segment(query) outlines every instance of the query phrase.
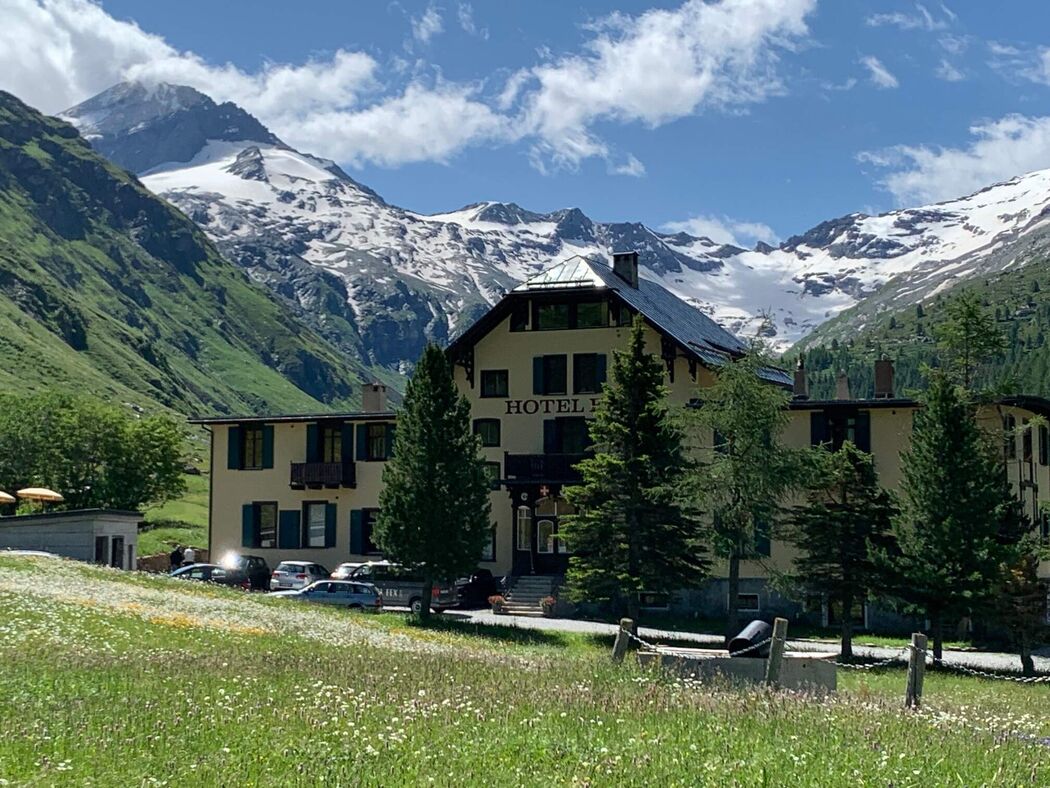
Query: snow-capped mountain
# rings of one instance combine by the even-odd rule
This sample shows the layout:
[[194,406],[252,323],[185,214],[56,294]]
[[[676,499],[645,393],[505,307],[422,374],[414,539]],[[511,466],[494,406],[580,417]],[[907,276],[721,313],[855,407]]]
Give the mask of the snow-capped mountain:
[[423,215],[389,204],[331,162],[290,149],[248,114],[231,104],[219,104],[185,87],[120,85],[64,113],[110,158],[138,172],[146,185],[181,208],[215,240],[226,255],[297,305],[305,317],[328,335],[374,362],[396,367],[414,359],[427,339],[445,342],[515,284],[549,265],[575,255],[608,256],[614,248],[638,250],[645,275],[688,299],[732,331],[745,334],[761,331],[782,350],[833,316],[879,290],[889,279],[920,270],[965,273],[977,260],[1045,223],[1050,194],[1050,171],[1032,173],[958,200],[871,217],[855,214],[825,222],[775,248],[764,245],[748,250],[683,233],[664,234],[639,223],[601,223],[572,208],[549,213],[534,213],[511,203],[481,202],[445,214]]

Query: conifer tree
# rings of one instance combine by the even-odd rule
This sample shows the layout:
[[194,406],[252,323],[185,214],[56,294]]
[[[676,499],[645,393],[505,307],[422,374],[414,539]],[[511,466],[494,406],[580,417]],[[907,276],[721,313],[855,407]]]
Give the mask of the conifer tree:
[[910,611],[924,615],[931,623],[935,658],[942,655],[944,624],[951,618],[968,615],[991,601],[1003,580],[1003,566],[1012,562],[1028,524],[1008,485],[997,443],[979,431],[974,406],[956,384],[943,372],[931,371],[929,387],[921,399],[922,407],[916,412],[910,448],[902,454],[901,510],[892,527],[898,549],[882,552],[879,561],[896,572],[896,593]]
[[374,539],[390,559],[420,570],[423,580],[423,597],[420,618],[424,623],[430,615],[430,591],[435,581],[466,574],[476,566],[491,525],[488,480],[476,437],[471,431],[469,402],[457,392],[447,356],[435,345],[427,346],[408,385],[398,418],[393,457],[386,464]]
[[1019,655],[1024,676],[1034,676],[1035,668],[1032,651],[1036,643],[1044,639],[1047,632],[1046,618],[1047,602],[1047,583],[1038,576],[1039,558],[1027,546],[1015,558],[1012,564],[1003,567],[1004,581],[993,608],[1005,626]]
[[566,489],[566,497],[577,513],[566,518],[560,535],[573,550],[567,574],[570,597],[576,600],[611,600],[625,605],[629,616],[637,622],[642,592],[668,592],[695,585],[703,579],[707,565],[699,517],[682,498],[687,465],[680,431],[667,407],[662,363],[645,349],[645,323],[639,315],[634,321],[627,350],[613,352],[612,372],[595,409],[589,431],[595,455],[577,464],[583,484]]
[[883,588],[885,572],[876,558],[876,549],[887,551],[892,548],[892,518],[895,507],[888,493],[880,486],[871,456],[848,441],[835,453],[820,451],[806,503],[792,511],[786,537],[800,552],[794,563],[794,581],[807,591],[826,595],[830,606],[838,604],[841,614],[841,657],[848,660],[852,658],[852,622],[850,612],[856,602],[864,600]]
[[1005,350],[1005,338],[997,325],[992,313],[983,307],[979,296],[975,291],[966,290],[950,301],[946,309],[946,320],[935,330],[939,350],[944,361],[944,365],[957,383],[970,391],[982,363]]
[[739,601],[740,567],[742,560],[763,558],[759,543],[767,543],[780,516],[782,499],[801,481],[807,465],[808,450],[788,449],[780,439],[789,419],[786,391],[764,379],[763,371],[772,364],[762,349],[756,345],[743,357],[719,368],[715,385],[699,390],[700,406],[694,411],[697,431],[709,437],[705,461],[698,464],[693,486],[699,503],[712,517],[715,555],[728,561],[728,603],[727,638],[735,637],[739,628]]

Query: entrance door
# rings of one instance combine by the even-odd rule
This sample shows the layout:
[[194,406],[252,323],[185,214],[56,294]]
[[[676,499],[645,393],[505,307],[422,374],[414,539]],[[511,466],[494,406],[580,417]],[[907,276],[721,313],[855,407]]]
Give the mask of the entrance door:
[[124,567],[124,538],[120,536],[114,536],[111,540],[111,557],[110,566],[123,569]]

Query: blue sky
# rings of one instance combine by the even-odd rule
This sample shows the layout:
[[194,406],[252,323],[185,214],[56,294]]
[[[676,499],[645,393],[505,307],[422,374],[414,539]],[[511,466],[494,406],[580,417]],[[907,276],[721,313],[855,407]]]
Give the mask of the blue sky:
[[628,220],[729,236],[743,243],[787,237],[827,218],[854,211],[880,211],[960,194],[1050,163],[1050,3],[1026,0],[1007,3],[784,0],[569,2],[502,0],[463,2],[249,2],[245,0],[157,2],[134,0],[0,0],[5,19],[15,20],[0,33],[0,86],[53,113],[127,76],[187,83],[244,105],[295,147],[335,159],[394,204],[433,213],[486,199],[516,202],[535,211],[577,206],[598,220]]

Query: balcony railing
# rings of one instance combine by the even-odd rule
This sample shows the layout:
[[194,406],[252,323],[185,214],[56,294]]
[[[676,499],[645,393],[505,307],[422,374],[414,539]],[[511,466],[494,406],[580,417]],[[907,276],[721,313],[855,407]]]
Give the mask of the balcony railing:
[[304,463],[291,463],[290,485],[294,487],[354,487],[356,483],[356,465],[352,462],[308,462]]
[[515,454],[505,453],[504,475],[511,478],[553,481],[579,481],[581,476],[574,466],[589,455],[581,454],[551,453],[547,454]]

